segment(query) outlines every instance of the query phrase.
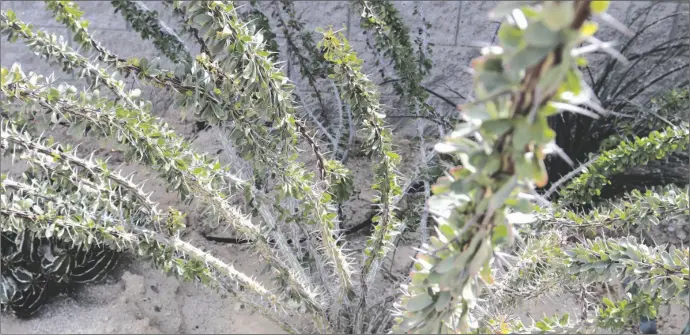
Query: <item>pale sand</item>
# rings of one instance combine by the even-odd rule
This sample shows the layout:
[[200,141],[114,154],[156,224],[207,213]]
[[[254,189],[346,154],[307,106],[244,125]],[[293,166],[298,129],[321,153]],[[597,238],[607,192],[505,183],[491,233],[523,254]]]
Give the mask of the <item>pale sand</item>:
[[[87,285],[71,296],[64,296],[43,307],[38,317],[24,321],[3,313],[0,325],[0,334],[69,334],[105,333],[112,334],[131,334],[135,333],[158,334],[162,333],[199,334],[280,334],[285,333],[276,324],[230,297],[218,294],[212,290],[189,283],[183,283],[152,268],[146,263],[136,262],[116,271],[117,280],[110,278],[104,284]],[[523,308],[519,309],[524,322],[529,322],[528,314],[536,318],[545,313],[552,315],[568,312],[572,315],[580,315],[574,299],[568,296],[559,299],[535,301],[526,301]],[[689,316],[681,306],[674,306],[669,313],[667,308],[661,308],[658,324],[659,334],[679,334]],[[601,329],[600,334],[611,333]],[[256,262],[250,259],[248,263]]]

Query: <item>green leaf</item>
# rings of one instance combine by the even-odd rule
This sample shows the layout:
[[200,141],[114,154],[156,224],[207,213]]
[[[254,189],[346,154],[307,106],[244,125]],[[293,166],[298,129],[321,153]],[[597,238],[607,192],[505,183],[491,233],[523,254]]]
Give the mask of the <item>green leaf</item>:
[[193,18],[193,22],[201,26],[202,26],[211,21],[212,17],[209,15],[205,13],[199,15],[197,15]]
[[561,41],[560,37],[558,32],[550,29],[540,22],[536,22],[529,25],[527,29],[525,29],[524,34],[524,39],[527,43],[529,45],[537,47],[552,48],[558,45]]
[[533,135],[534,135],[531,131],[530,126],[524,118],[516,122],[515,129],[513,133],[512,139],[513,149],[517,152],[524,152],[526,146],[529,142],[533,140]]
[[543,331],[547,331],[551,329],[552,328],[543,321],[539,321],[535,323],[535,325],[536,327]]
[[437,264],[434,268],[434,272],[441,274],[444,274],[453,269],[456,257],[455,257],[451,255],[447,257]]
[[507,225],[506,224],[502,224],[494,227],[492,231],[492,243],[495,245],[502,243],[508,238],[509,234],[509,229]]
[[488,93],[488,95],[494,94],[496,92],[502,91],[510,87],[514,84],[502,73],[492,72],[482,72],[479,76],[479,81]]
[[254,80],[255,65],[252,61],[248,62],[242,74],[242,77],[245,79],[250,80],[250,82]]
[[520,46],[523,41],[524,31],[516,27],[509,25],[505,24],[500,26],[498,36],[504,48],[511,50]]
[[148,59],[142,57],[139,61],[139,67],[145,72],[148,68],[150,64],[149,63]]
[[517,185],[517,176],[511,176],[509,180],[504,184],[501,187],[493,196],[492,194],[491,200],[489,206],[491,210],[496,210],[500,208],[505,202],[513,191]]
[[476,275],[479,271],[491,258],[493,254],[493,248],[490,241],[484,240],[477,251],[473,258],[470,262],[467,268],[471,276]]
[[559,319],[559,323],[561,326],[565,326],[568,325],[569,319],[569,315],[570,314],[566,313]]
[[7,10],[6,12],[7,18],[8,16],[9,21],[16,21],[16,14],[15,12],[11,10]]
[[675,296],[679,291],[676,286],[671,279],[666,278],[665,280],[664,278],[664,286],[662,286],[661,291],[661,295],[662,299],[667,300],[669,300]]
[[222,41],[222,40],[210,45],[210,52],[217,55],[223,52],[224,49],[225,51],[226,46],[225,41]]
[[484,280],[487,284],[492,285],[495,281],[493,276],[492,275],[492,269],[489,262],[482,269],[480,272],[480,276],[482,280]]
[[484,134],[489,134],[493,136],[498,136],[502,135],[506,132],[512,127],[513,123],[513,119],[509,118],[502,119],[495,119],[482,122],[481,128]]
[[566,81],[567,89],[572,92],[576,96],[580,94],[581,90],[581,80],[579,75],[580,74],[575,71],[571,69],[571,70],[567,72]]
[[448,305],[450,301],[451,297],[450,293],[446,291],[441,291],[434,305],[435,311],[439,312],[445,309]]
[[551,52],[552,48],[528,47],[524,47],[509,59],[509,64],[512,69],[526,69],[541,62],[544,58],[547,55]]
[[471,282],[472,281],[467,281],[463,288],[461,295],[465,300],[471,301],[475,300],[475,295],[473,290],[473,286]]
[[415,296],[408,300],[407,305],[407,310],[411,312],[415,312],[420,311],[427,307],[433,303],[433,298],[428,295],[423,293]]
[[570,26],[575,16],[574,7],[572,2],[544,2],[542,11],[541,12],[541,16],[545,26],[554,31],[559,31]]
[[532,179],[537,187],[544,187],[548,182],[548,172],[545,165],[544,161],[535,158],[531,160],[532,172]]
[[217,33],[217,38],[223,39],[232,35],[232,31],[228,25],[224,25],[222,31],[218,32]]
[[609,298],[605,297],[602,300],[603,303],[607,306],[614,309],[615,305]]
[[57,89],[53,87],[51,87],[49,88],[48,99],[50,101],[54,101],[58,100],[61,96],[60,91]]
[[454,229],[448,224],[441,224],[443,225],[439,225],[439,229],[443,235],[446,239],[450,240],[456,237],[456,233]]

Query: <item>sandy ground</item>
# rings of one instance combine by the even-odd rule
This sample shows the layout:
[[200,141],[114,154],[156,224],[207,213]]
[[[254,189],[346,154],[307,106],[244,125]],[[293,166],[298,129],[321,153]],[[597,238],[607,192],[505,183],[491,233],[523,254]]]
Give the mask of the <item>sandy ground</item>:
[[183,283],[143,264],[136,263],[124,270],[119,280],[110,280],[105,284],[87,286],[70,296],[59,297],[56,301],[44,307],[39,316],[27,321],[19,320],[11,316],[3,315],[1,332],[5,334],[24,333],[82,334],[113,333],[129,334],[140,333],[152,334],[161,333],[196,333],[200,334],[221,333],[282,333],[282,330],[229,297],[219,295],[211,290],[188,283]]
[[[231,298],[217,293],[207,288],[189,283],[183,283],[152,268],[148,264],[137,261],[121,266],[104,283],[85,286],[69,296],[62,296],[43,308],[35,318],[28,320],[20,320],[10,315],[3,314],[0,324],[0,333],[5,334],[95,334],[131,334],[135,333],[154,334],[166,333],[195,334],[283,334],[283,330],[274,323]],[[516,311],[527,324],[531,317],[537,318],[545,314],[550,315],[568,313],[580,315],[574,297],[567,296],[556,299],[541,299],[533,301],[525,301],[524,306]],[[679,306],[673,306],[670,310],[662,306],[658,323],[659,334],[679,334],[688,318],[687,313]],[[407,248],[396,258],[403,262],[413,253]],[[237,264],[242,257],[237,257],[236,265],[252,266],[256,261],[248,258],[245,264]],[[598,334],[606,334],[611,332],[600,330]]]

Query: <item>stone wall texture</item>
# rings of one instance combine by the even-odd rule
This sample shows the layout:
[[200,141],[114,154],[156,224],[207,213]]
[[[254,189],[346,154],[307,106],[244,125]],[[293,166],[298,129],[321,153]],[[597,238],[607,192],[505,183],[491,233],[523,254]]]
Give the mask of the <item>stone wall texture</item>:
[[[433,69],[424,81],[424,85],[443,95],[456,100],[460,98],[453,90],[465,96],[471,91],[471,78],[466,69],[471,59],[479,55],[480,47],[494,43],[499,23],[488,19],[487,12],[499,1],[420,1],[420,5],[424,16],[432,25],[429,42],[433,43]],[[79,5],[85,12],[85,18],[91,22],[90,28],[97,39],[112,51],[123,57],[139,56],[150,57],[161,56],[152,44],[145,41],[134,31],[120,13],[115,14],[109,1],[78,1]],[[310,30],[331,25],[336,29],[346,28],[346,35],[365,62],[365,67],[375,80],[379,80],[373,54],[366,46],[365,35],[359,26],[360,12],[347,1],[295,1],[295,7],[302,15],[302,20]],[[68,30],[52,18],[43,1],[1,1],[0,8],[14,10],[20,19],[37,27],[63,36],[73,47],[77,47]],[[11,44],[3,38],[1,64],[6,67],[15,62],[20,62],[25,70],[46,74],[53,72],[61,79],[70,83],[77,83],[76,77],[63,74],[59,68],[49,65],[46,61],[33,54],[19,41]],[[626,22],[639,10],[649,5],[650,1],[612,1],[609,12],[620,21]],[[422,16],[413,14],[415,1],[394,1],[394,5],[398,8],[414,35],[421,26]],[[656,6],[647,21],[651,22],[656,17],[663,17],[687,7],[687,2],[666,1]],[[176,20],[160,1],[141,1],[146,7],[160,12],[160,17],[172,27],[178,26]],[[646,38],[654,39],[671,31],[667,23],[654,28]],[[270,1],[259,1],[258,5],[269,18],[274,8]],[[602,25],[599,35],[602,39],[616,36],[610,26]],[[285,51],[285,43],[279,29],[275,29],[280,47]],[[282,56],[286,60],[283,66],[288,73],[295,73],[291,62]],[[308,85],[291,76],[298,86],[308,93]],[[384,100],[391,95],[390,88],[382,88]],[[198,49],[192,42],[188,40],[191,50]],[[248,5],[247,1],[239,1],[240,4]],[[604,58],[595,55],[595,59]]]

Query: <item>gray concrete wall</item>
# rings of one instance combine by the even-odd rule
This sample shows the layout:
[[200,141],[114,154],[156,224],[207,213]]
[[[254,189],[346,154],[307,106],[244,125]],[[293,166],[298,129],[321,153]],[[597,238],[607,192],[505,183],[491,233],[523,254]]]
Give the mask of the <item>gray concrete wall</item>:
[[[454,97],[445,84],[466,96],[471,90],[471,77],[465,70],[472,58],[479,55],[479,45],[492,43],[499,24],[488,19],[487,13],[498,1],[422,1],[425,18],[434,25],[430,30],[430,42],[434,43],[432,59],[435,65],[425,81],[426,85],[446,96]],[[119,13],[114,15],[112,5],[107,1],[79,1],[79,6],[86,12],[85,17],[91,21],[90,28],[94,35],[108,48],[123,57],[139,56],[152,57],[160,55],[153,45],[142,40]],[[359,12],[347,1],[296,1],[295,6],[302,13],[308,29],[331,26],[347,28],[346,35],[365,62],[365,67],[376,81],[380,81],[375,68],[372,53],[366,49],[365,37],[359,26]],[[76,47],[68,30],[53,20],[43,1],[2,1],[0,7],[15,11],[20,19],[33,24],[37,27],[64,36],[69,44]],[[77,82],[73,76],[67,76],[58,68],[48,65],[45,60],[31,54],[22,42],[10,43],[2,38],[2,55],[0,62],[3,66],[9,66],[14,62],[21,62],[25,69],[47,74],[53,71],[61,78],[69,82]],[[649,1],[613,1],[609,12],[622,21],[641,8],[648,5]],[[414,33],[421,24],[421,15],[413,15],[414,1],[393,1]],[[160,1],[144,1],[146,6],[159,11],[162,19],[174,27],[176,22]],[[652,17],[659,17],[679,10],[677,3],[670,1],[657,6]],[[651,41],[668,32],[670,27],[661,25],[648,37]],[[613,36],[611,27],[604,27],[599,35],[605,38]],[[308,87],[295,76],[290,77],[308,93]],[[277,28],[279,45],[285,50],[285,43]],[[258,5],[263,8],[272,8],[266,0]],[[384,89],[384,100],[391,90]],[[289,60],[285,63],[288,68],[293,66]],[[264,12],[270,17],[270,10]],[[391,68],[387,73],[393,73]]]

